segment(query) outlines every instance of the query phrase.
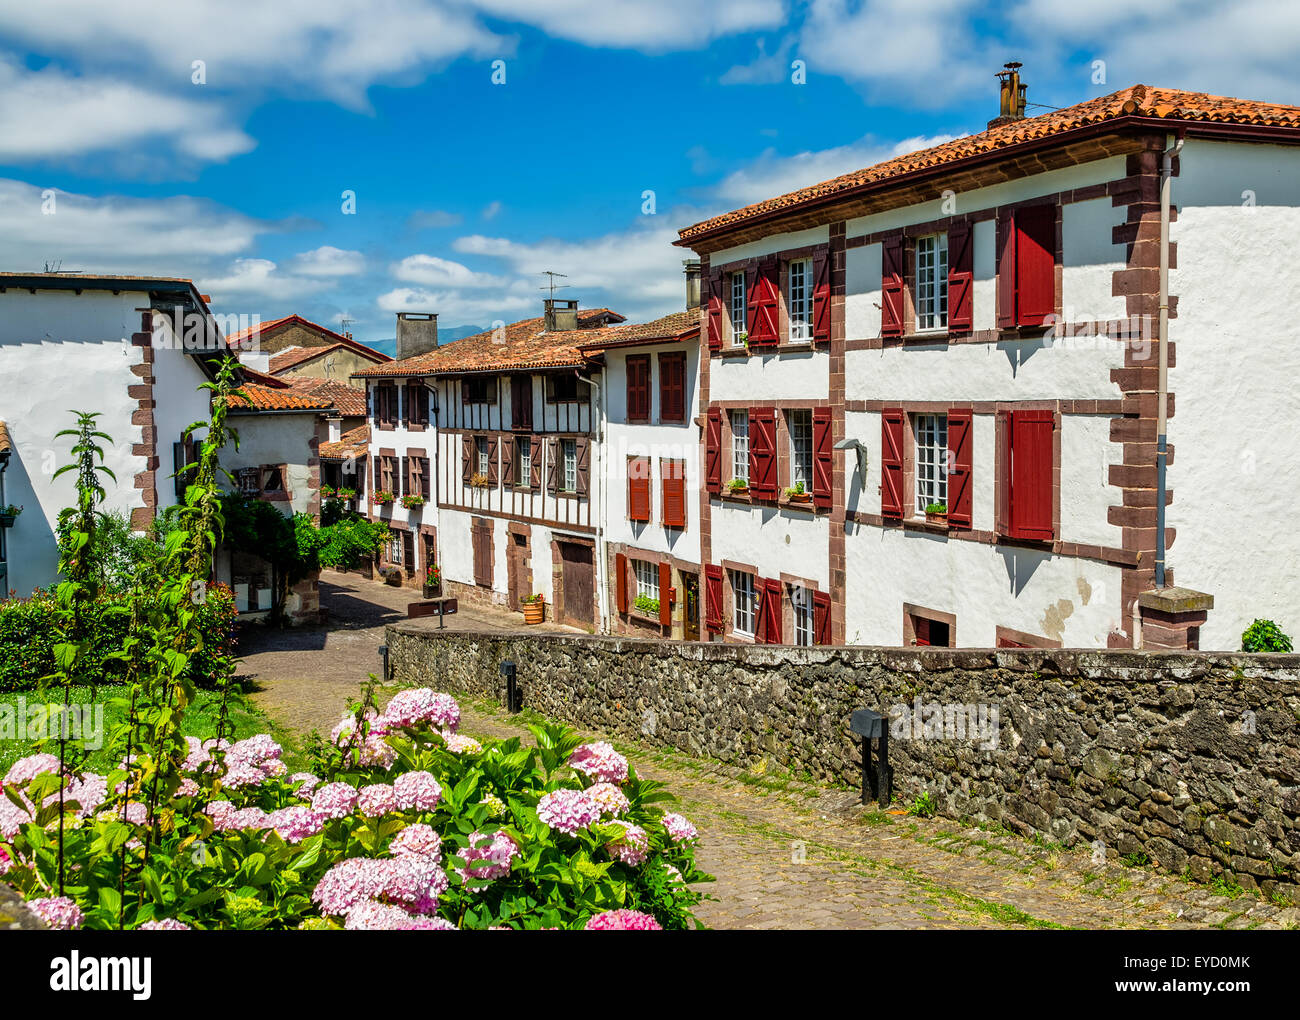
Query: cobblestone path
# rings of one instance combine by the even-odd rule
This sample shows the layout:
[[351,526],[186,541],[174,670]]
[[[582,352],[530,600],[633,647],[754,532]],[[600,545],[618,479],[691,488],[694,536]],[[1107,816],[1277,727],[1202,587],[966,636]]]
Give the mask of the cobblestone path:
[[[1127,867],[1115,860],[1095,864],[1089,853],[1033,843],[1009,833],[895,812],[866,811],[856,804],[856,792],[808,785],[771,769],[761,774],[615,739],[642,776],[666,782],[701,832],[700,866],[717,877],[698,913],[705,924],[719,928],[1201,928],[1297,928],[1300,911],[1246,895],[1229,896],[1144,867]],[[313,728],[328,733],[367,671],[377,671],[384,624],[403,617],[410,594],[349,575],[326,575],[321,598],[338,622],[329,627],[289,632],[250,632],[243,648],[245,668],[261,688],[253,698],[281,725],[302,736]],[[525,716],[509,717],[494,705],[463,701],[462,732],[483,737],[528,736]],[[517,625],[518,617],[504,610],[476,609],[448,621],[459,627],[504,629]]]

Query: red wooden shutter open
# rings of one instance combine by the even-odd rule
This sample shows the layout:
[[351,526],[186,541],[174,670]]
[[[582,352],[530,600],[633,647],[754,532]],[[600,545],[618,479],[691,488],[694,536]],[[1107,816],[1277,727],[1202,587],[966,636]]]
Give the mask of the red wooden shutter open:
[[590,440],[585,437],[579,437],[575,442],[576,464],[576,494],[584,497],[589,494],[590,464]]
[[546,475],[547,479],[546,486],[548,492],[554,496],[558,491],[560,476],[560,461],[562,450],[559,439],[550,439],[546,445]]
[[896,236],[885,240],[882,245],[882,273],[881,336],[902,336],[904,328],[904,297],[903,280],[904,258],[904,237]]
[[682,528],[686,526],[685,482],[684,462],[676,460],[661,460],[662,488],[662,513],[664,527]]
[[495,487],[498,483],[498,454],[499,444],[497,436],[492,436],[488,438],[488,468],[487,479],[490,487]]
[[831,304],[830,261],[829,252],[819,251],[813,257],[813,342],[829,342],[831,338]]
[[541,437],[535,435],[530,437],[530,470],[528,479],[520,479],[520,484],[527,484],[531,489],[536,490],[540,488],[543,457],[543,442]]
[[820,509],[830,509],[833,501],[833,477],[834,455],[832,439],[832,428],[831,409],[819,407],[812,410],[813,471],[812,492],[815,508]]
[[948,285],[948,332],[969,332],[973,326],[973,230],[969,224],[956,224],[949,230],[948,241],[949,262]]
[[626,359],[627,417],[629,422],[648,422],[651,417],[650,355],[630,355]]
[[1016,286],[1016,321],[1018,325],[1042,325],[1055,309],[1056,205],[1026,206],[1018,210],[1014,221],[1017,235],[1015,244]]
[[1016,326],[1016,217],[1013,209],[1000,214],[997,223],[997,323],[999,328],[1007,328]]
[[904,514],[904,480],[903,448],[905,415],[900,407],[882,410],[882,444],[881,465],[882,477],[881,494],[882,498],[881,513],[885,518],[901,518]]
[[620,552],[615,558],[616,589],[617,607],[619,613],[626,614],[629,610],[628,575],[628,564],[627,557]]
[[400,458],[400,477],[394,493],[394,496],[411,495],[411,468],[410,459],[407,455]]
[[752,496],[759,499],[775,499],[777,495],[776,426],[776,412],[772,407],[752,408],[749,414],[749,489]]
[[996,531],[1000,535],[1009,536],[1011,532],[1011,411],[999,410],[996,416],[995,433],[996,455],[996,485],[995,508]]
[[635,522],[650,522],[651,516],[650,477],[649,479],[650,463],[647,457],[636,457],[628,459],[628,520]]
[[1024,410],[1011,412],[1011,533],[1014,537],[1036,541],[1052,541],[1055,536],[1053,505],[1053,484],[1055,413],[1049,410]]
[[382,458],[378,455],[373,456],[373,472],[371,488],[371,496],[382,490]]
[[708,324],[707,341],[710,351],[720,350],[722,346],[724,315],[724,303],[722,291],[724,276],[720,270],[713,270],[710,274],[710,295],[708,305]]
[[818,645],[829,645],[831,641],[830,629],[831,601],[829,593],[815,590],[812,594],[813,604],[814,643]]
[[714,565],[705,565],[706,589],[706,629],[711,633],[721,633],[724,629],[723,582],[723,575],[721,567]]
[[661,353],[659,357],[660,381],[660,410],[659,419],[661,423],[680,423],[686,421],[686,353],[678,351]]
[[659,620],[662,627],[672,627],[672,610],[674,590],[672,586],[672,571],[670,563],[661,561],[658,566],[659,600]]
[[431,471],[431,461],[429,457],[423,457],[420,462],[420,472],[421,494],[427,501],[432,500]]
[[947,502],[949,524],[955,527],[968,528],[972,526],[972,442],[973,423],[972,412],[968,409],[954,409],[949,412],[947,418],[948,447]]
[[778,644],[782,643],[782,582],[778,579],[758,579],[761,601],[760,609],[761,619],[761,635],[760,639],[763,643]]
[[761,261],[750,286],[748,308],[748,343],[751,348],[776,346],[779,339],[778,325],[779,291],[778,277],[779,269],[776,259],[772,256]]
[[515,477],[516,461],[516,440],[512,437],[506,437],[502,445],[502,460],[501,469],[503,486],[509,488],[518,484]]
[[706,433],[706,487],[708,492],[715,495],[721,492],[721,409],[714,408],[708,411]]
[[[476,466],[474,462],[475,446],[473,436],[467,433],[462,433],[462,479],[465,484],[469,483]],[[376,469],[378,472],[378,458],[376,458]]]

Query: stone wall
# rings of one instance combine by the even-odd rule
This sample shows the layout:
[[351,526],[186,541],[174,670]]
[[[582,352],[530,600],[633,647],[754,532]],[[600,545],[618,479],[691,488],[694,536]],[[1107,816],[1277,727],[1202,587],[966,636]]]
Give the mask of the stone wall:
[[[851,711],[866,706],[895,716],[890,743],[896,797],[906,804],[925,791],[949,817],[1000,822],[1014,830],[1071,845],[1101,841],[1109,857],[1144,855],[1170,870],[1203,880],[1228,872],[1245,887],[1297,896],[1300,871],[1300,656],[1039,649],[979,650],[721,645],[530,633],[429,632],[421,623],[389,626],[387,640],[395,680],[501,701],[500,661],[516,661],[525,705],[552,718],[741,765],[765,757],[818,778],[853,784],[860,782],[860,749],[847,728]],[[972,739],[962,712],[935,715],[930,706],[958,706],[991,728]]]

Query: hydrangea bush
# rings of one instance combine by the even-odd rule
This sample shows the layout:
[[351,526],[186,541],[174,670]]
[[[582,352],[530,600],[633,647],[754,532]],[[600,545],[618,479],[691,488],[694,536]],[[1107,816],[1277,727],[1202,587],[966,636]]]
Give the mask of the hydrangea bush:
[[[456,733],[461,713],[453,697],[427,689],[400,691],[381,713],[360,703],[336,727],[313,772],[288,774],[277,743],[264,733],[236,743],[188,739],[177,790],[150,813],[146,791],[159,770],[145,758],[104,775],[69,776],[60,819],[58,758],[37,754],[15,763],[4,778],[0,814],[0,880],[13,884],[50,927],[157,929],[526,929],[651,930],[688,928],[703,894],[694,887],[712,879],[695,868],[696,829],[682,816],[661,808],[671,797],[659,784],[639,779],[625,757],[607,743],[584,744],[563,726],[531,726],[537,745],[523,748],[518,738],[484,744]],[[55,837],[62,824],[67,872],[62,896],[57,895]]]

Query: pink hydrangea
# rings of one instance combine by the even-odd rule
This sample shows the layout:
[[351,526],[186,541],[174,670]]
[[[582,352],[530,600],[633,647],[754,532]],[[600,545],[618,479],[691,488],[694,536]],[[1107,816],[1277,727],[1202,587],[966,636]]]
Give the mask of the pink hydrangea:
[[268,815],[261,807],[251,806],[234,811],[230,816],[226,826],[226,830],[258,830],[272,827]]
[[224,829],[236,809],[233,803],[227,800],[210,801],[204,809],[204,813],[212,819],[214,827],[219,830]]
[[347,912],[344,925],[346,930],[455,930],[455,925],[441,918],[414,916],[401,908],[373,900],[367,900],[357,904]]
[[[355,714],[349,713],[344,715],[340,721],[333,729],[330,736],[331,743],[338,747],[343,747],[348,743],[352,736],[356,723]],[[372,730],[379,716],[374,709],[367,709],[363,716],[364,720],[369,723]]]
[[393,786],[396,807],[400,810],[428,811],[435,809],[442,796],[442,788],[433,775],[425,771],[415,771],[402,774],[395,779]]
[[573,751],[568,760],[568,764],[576,770],[599,781],[621,784],[628,778],[629,770],[627,759],[619,753],[607,742],[603,741],[579,746]]
[[14,864],[13,858],[6,846],[0,845],[0,875],[7,873]]
[[544,795],[539,801],[537,808],[538,817],[544,824],[563,833],[570,835],[598,820],[601,814],[599,805],[582,790],[560,789]]
[[0,795],[0,836],[10,839],[18,834],[20,826],[32,821],[32,815],[10,801],[8,797]]
[[178,920],[170,918],[157,919],[144,922],[138,926],[138,930],[164,930],[169,931],[192,930],[190,926]]
[[324,820],[309,808],[304,806],[291,806],[274,810],[266,816],[267,827],[273,828],[287,843],[295,844],[310,836],[315,835],[322,831]]
[[182,771],[189,772],[194,772],[210,760],[210,756],[198,738],[186,735],[185,739],[189,749],[187,756],[182,765]]
[[298,772],[289,776],[288,782],[292,784],[299,784],[295,791],[297,795],[305,798],[310,796],[315,787],[319,785],[320,779],[312,773],[306,772]]
[[386,784],[372,784],[360,788],[357,797],[357,808],[360,813],[371,818],[377,818],[383,815],[396,810],[396,802],[393,786]]
[[620,815],[630,809],[630,801],[618,786],[608,782],[595,784],[586,790],[587,795],[600,807],[602,814],[614,816]]
[[358,749],[358,763],[364,767],[376,767],[386,769],[391,767],[396,759],[396,750],[384,739],[382,734],[370,733]]
[[225,760],[232,766],[239,764],[246,764],[256,767],[271,760],[281,758],[282,747],[267,734],[257,734],[230,746]]
[[611,824],[621,827],[624,831],[622,835],[606,844],[606,849],[612,857],[630,866],[638,866],[644,862],[649,852],[649,840],[646,831],[641,827],[619,819],[613,819]]
[[347,783],[335,782],[318,788],[314,793],[311,806],[313,811],[324,818],[331,819],[344,818],[353,811],[357,802],[357,790]]
[[45,773],[57,773],[59,769],[59,760],[56,756],[46,753],[39,753],[16,760],[4,777],[3,783],[10,786],[24,786],[36,776]]
[[585,930],[646,930],[655,931],[662,930],[662,926],[650,915],[630,909],[619,909],[595,915],[586,923]]
[[476,831],[470,835],[468,847],[460,854],[466,861],[465,867],[456,869],[462,879],[469,878],[494,880],[510,875],[513,860],[520,855],[518,846],[506,832],[500,830],[489,836]]
[[[65,801],[75,801],[79,806],[78,816],[85,818],[92,814],[104,803],[108,795],[107,777],[89,771],[79,777],[74,777],[68,782],[64,795]],[[56,804],[58,800],[58,793],[48,795],[44,805]]]
[[431,826],[421,823],[416,823],[405,828],[394,837],[388,850],[392,856],[416,855],[439,859],[441,852],[441,838]]
[[84,919],[81,910],[73,900],[65,896],[31,899],[27,903],[28,908],[45,922],[49,928],[61,930],[81,929]]
[[[370,728],[365,738],[356,742],[353,749],[357,751],[359,764],[367,767],[376,766],[388,769],[396,759],[396,752],[383,738],[383,728],[380,722],[380,718],[373,709],[367,709],[364,717]],[[340,749],[350,745],[356,720],[352,714],[346,714],[331,733],[331,742]]]
[[670,812],[663,815],[662,822],[672,841],[678,843],[689,841],[697,838],[697,831],[694,825],[681,814]]
[[447,749],[453,753],[460,754],[476,754],[482,752],[482,745],[475,739],[468,736],[451,733],[445,733],[444,738]]
[[450,695],[435,692],[429,688],[417,688],[398,692],[391,700],[380,717],[379,728],[386,730],[417,726],[422,723],[452,732],[458,728],[461,713],[456,702]]
[[379,892],[378,862],[369,858],[347,858],[333,865],[321,878],[314,889],[311,897],[325,915],[344,915],[358,903],[375,898]]
[[200,787],[196,781],[188,777],[183,777],[177,789],[176,796],[191,797],[197,796],[200,792]]
[[148,809],[146,804],[135,802],[129,802],[121,809],[121,817],[126,821],[132,824],[139,825],[143,825],[147,823],[148,819]]
[[374,863],[379,898],[404,905],[418,913],[428,913],[436,909],[440,894],[448,889],[450,884],[446,874],[437,860],[425,856],[404,855],[396,857],[381,859]]

